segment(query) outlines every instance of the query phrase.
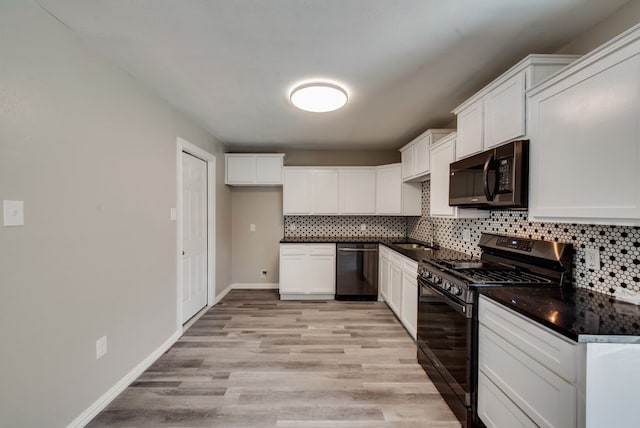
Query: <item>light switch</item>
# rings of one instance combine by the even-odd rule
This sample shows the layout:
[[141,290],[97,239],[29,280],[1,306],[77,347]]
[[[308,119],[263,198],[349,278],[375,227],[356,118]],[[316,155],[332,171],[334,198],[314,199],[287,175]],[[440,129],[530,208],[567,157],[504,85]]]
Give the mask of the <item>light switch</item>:
[[3,200],[3,210],[4,226],[24,226],[24,205],[23,201]]
[[170,220],[172,221],[176,221],[177,217],[177,215],[176,208],[170,208]]
[[256,230],[256,225],[254,224],[250,224],[250,232],[255,232]]

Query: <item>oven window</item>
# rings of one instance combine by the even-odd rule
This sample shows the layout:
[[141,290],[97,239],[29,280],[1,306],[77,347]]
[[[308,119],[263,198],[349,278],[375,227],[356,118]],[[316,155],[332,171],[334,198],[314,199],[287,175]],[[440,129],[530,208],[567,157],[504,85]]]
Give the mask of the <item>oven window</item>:
[[418,339],[419,345],[425,353],[435,364],[441,374],[447,381],[456,394],[460,396],[461,401],[466,402],[465,393],[470,393],[471,359],[471,331],[472,321],[446,303],[447,299],[421,283],[420,288],[418,315]]

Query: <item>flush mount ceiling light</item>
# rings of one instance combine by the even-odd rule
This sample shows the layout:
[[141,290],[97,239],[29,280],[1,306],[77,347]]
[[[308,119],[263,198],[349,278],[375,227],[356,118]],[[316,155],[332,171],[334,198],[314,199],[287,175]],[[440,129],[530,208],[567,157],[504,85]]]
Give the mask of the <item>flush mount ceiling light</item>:
[[328,83],[307,83],[297,87],[291,92],[290,99],[291,103],[298,108],[306,111],[315,112],[328,112],[336,110],[344,106],[348,100],[347,91],[337,85]]

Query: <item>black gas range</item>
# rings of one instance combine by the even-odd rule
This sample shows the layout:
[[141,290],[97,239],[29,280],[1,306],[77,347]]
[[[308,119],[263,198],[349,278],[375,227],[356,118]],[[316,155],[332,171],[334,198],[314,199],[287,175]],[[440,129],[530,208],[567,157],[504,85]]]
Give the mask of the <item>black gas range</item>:
[[479,245],[483,252],[480,258],[473,258],[463,253],[450,250],[440,250],[419,262],[418,277],[418,359],[464,427],[482,426],[476,415],[477,353],[477,317],[475,307],[477,303],[477,288],[482,287],[525,286],[546,287],[569,286],[571,281],[573,250],[569,244],[489,234],[482,234]]

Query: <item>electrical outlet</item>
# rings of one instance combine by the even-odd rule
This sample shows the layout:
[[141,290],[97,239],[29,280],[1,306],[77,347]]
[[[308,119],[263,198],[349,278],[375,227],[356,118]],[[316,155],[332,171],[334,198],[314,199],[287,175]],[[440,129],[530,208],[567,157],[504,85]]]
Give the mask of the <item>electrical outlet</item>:
[[600,271],[600,250],[591,248],[585,248],[585,264],[588,269],[592,269],[596,271]]
[[261,276],[261,278],[267,278],[267,273],[269,272],[265,269],[263,269],[260,274]]
[[367,229],[367,225],[363,223],[363,224],[360,225],[360,230],[362,231],[366,231]]
[[250,229],[249,227],[250,232],[255,232],[256,230],[256,225],[254,224],[250,224]]
[[289,226],[289,230],[291,231],[295,231],[297,229],[296,224],[290,224]]
[[99,359],[103,357],[107,352],[107,337],[103,336],[96,341],[96,359]]
[[471,242],[471,232],[469,228],[464,228],[462,232],[463,241],[466,242]]

